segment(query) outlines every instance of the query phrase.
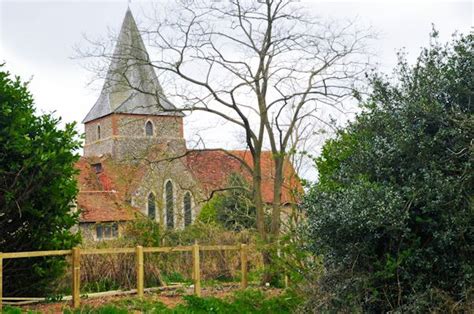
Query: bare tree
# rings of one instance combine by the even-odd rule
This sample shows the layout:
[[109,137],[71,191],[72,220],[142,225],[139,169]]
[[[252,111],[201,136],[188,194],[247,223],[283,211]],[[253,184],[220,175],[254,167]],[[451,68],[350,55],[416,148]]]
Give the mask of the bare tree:
[[[309,15],[298,2],[283,0],[249,1],[234,0],[218,2],[199,1],[182,1],[173,13],[168,12],[165,17],[158,9],[149,28],[142,30],[154,52],[150,54],[132,55],[138,64],[151,64],[169,82],[175,82],[173,92],[167,91],[168,95],[182,103],[181,111],[201,111],[213,114],[242,129],[245,134],[245,144],[252,156],[253,162],[249,167],[252,174],[253,197],[257,211],[257,228],[262,237],[266,238],[264,222],[264,203],[262,199],[262,153],[267,147],[272,151],[274,166],[274,181],[271,234],[276,237],[280,231],[281,199],[284,180],[284,165],[290,154],[298,149],[303,137],[314,134],[313,127],[319,123],[330,124],[320,113],[325,106],[327,110],[344,110],[341,103],[353,94],[357,82],[366,69],[366,42],[371,36],[370,31],[358,29],[351,21],[344,24],[319,19]],[[93,53],[87,52],[87,56],[115,57],[101,43]],[[152,93],[129,81],[130,87],[141,93]]]

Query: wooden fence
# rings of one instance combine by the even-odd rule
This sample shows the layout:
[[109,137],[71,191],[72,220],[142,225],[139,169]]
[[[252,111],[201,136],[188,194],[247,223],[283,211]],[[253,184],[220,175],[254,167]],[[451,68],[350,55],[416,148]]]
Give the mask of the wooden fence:
[[[192,252],[193,268],[192,266],[193,274],[194,292],[197,296],[201,296],[200,263],[200,251],[240,251],[241,269],[241,287],[246,288],[248,284],[247,261],[247,252],[248,248],[246,244],[234,245],[200,245],[196,243],[191,246],[163,247],[146,247],[138,246],[134,248],[116,248],[94,249],[81,249],[76,247],[71,250],[41,251],[27,252],[0,253],[0,313],[2,309],[3,293],[3,260],[7,259],[11,259],[52,256],[71,256],[72,286],[72,303],[74,308],[80,308],[80,261],[82,255],[117,254],[135,254],[136,272],[136,293],[139,298],[143,298],[144,290],[144,253]],[[12,300],[21,298],[9,298]]]

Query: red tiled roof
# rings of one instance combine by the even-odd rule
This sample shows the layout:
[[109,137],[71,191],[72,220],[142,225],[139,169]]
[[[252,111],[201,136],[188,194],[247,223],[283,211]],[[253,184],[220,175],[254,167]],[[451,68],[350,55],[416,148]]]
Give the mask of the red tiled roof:
[[[81,171],[78,178],[79,192],[76,203],[81,211],[80,222],[87,222],[123,221],[132,220],[140,211],[129,204],[130,195],[138,187],[145,172],[145,167],[128,165],[115,165],[113,160],[109,157],[101,158],[96,157],[90,158],[82,157],[75,165]],[[195,150],[188,153],[183,161],[196,179],[200,184],[207,196],[213,191],[225,188],[228,183],[229,176],[233,173],[239,173],[251,183],[251,173],[235,156],[243,160],[251,167],[253,163],[250,151],[234,151],[226,152],[222,150]],[[284,182],[282,190],[282,203],[285,204],[298,202],[297,192],[302,192],[302,187],[290,162],[286,161],[284,165]],[[273,184],[274,164],[271,152],[264,151],[262,155],[262,196],[265,203],[273,203]],[[92,165],[101,163],[103,170],[97,174]]]
[[[245,177],[250,183],[251,180],[251,172],[242,163],[239,158],[252,168],[253,160],[250,151],[234,151],[212,150],[196,150],[188,152],[187,159],[188,166],[207,193],[224,188],[228,182],[229,175],[233,173],[239,173]],[[274,163],[271,152],[263,151],[261,157],[262,179],[262,195],[264,203],[273,203],[274,173]],[[293,167],[290,162],[285,161],[284,168],[284,182],[282,190],[282,204],[295,203],[298,201],[297,192],[302,192],[302,187]]]
[[136,211],[135,211],[129,206],[125,206],[123,201],[116,197],[116,192],[106,191],[84,191],[78,193],[77,202],[81,212],[80,222],[96,222],[119,221],[126,221],[134,219]]
[[[87,222],[123,221],[132,220],[139,211],[127,203],[125,191],[120,184],[120,180],[114,177],[118,175],[108,167],[112,167],[108,161],[103,159],[82,157],[76,164],[80,172],[78,179],[79,189],[79,193],[77,197],[77,206],[81,211],[80,222]],[[102,171],[98,173],[90,166],[100,162],[102,165]]]

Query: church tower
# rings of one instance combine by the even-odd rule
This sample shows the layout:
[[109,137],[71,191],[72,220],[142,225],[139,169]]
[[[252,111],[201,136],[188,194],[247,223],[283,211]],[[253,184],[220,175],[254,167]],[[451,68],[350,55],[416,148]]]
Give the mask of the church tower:
[[118,160],[124,160],[145,158],[149,149],[158,146],[174,153],[181,153],[186,150],[185,141],[183,135],[183,114],[176,111],[176,107],[167,99],[161,87],[130,9],[128,9],[124,18],[100,96],[83,121],[85,125],[85,134],[84,157],[109,155]]

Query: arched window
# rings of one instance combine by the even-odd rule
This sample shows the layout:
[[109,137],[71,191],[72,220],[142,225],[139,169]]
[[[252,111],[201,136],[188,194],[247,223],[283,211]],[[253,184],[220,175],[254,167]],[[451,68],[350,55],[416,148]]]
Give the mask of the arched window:
[[151,192],[148,196],[148,202],[147,206],[148,210],[148,215],[150,219],[154,220],[156,216],[156,206],[155,195],[152,193]]
[[145,130],[146,136],[153,136],[153,125],[151,121],[147,121],[145,126]]
[[173,185],[171,181],[167,181],[165,185],[165,194],[166,214],[166,226],[169,228],[174,228],[174,198]]
[[191,200],[191,194],[188,192],[186,192],[184,196],[183,202],[184,212],[184,225],[187,226],[191,224],[192,223],[192,219]]
[[99,124],[97,127],[97,139],[101,139],[101,128]]

